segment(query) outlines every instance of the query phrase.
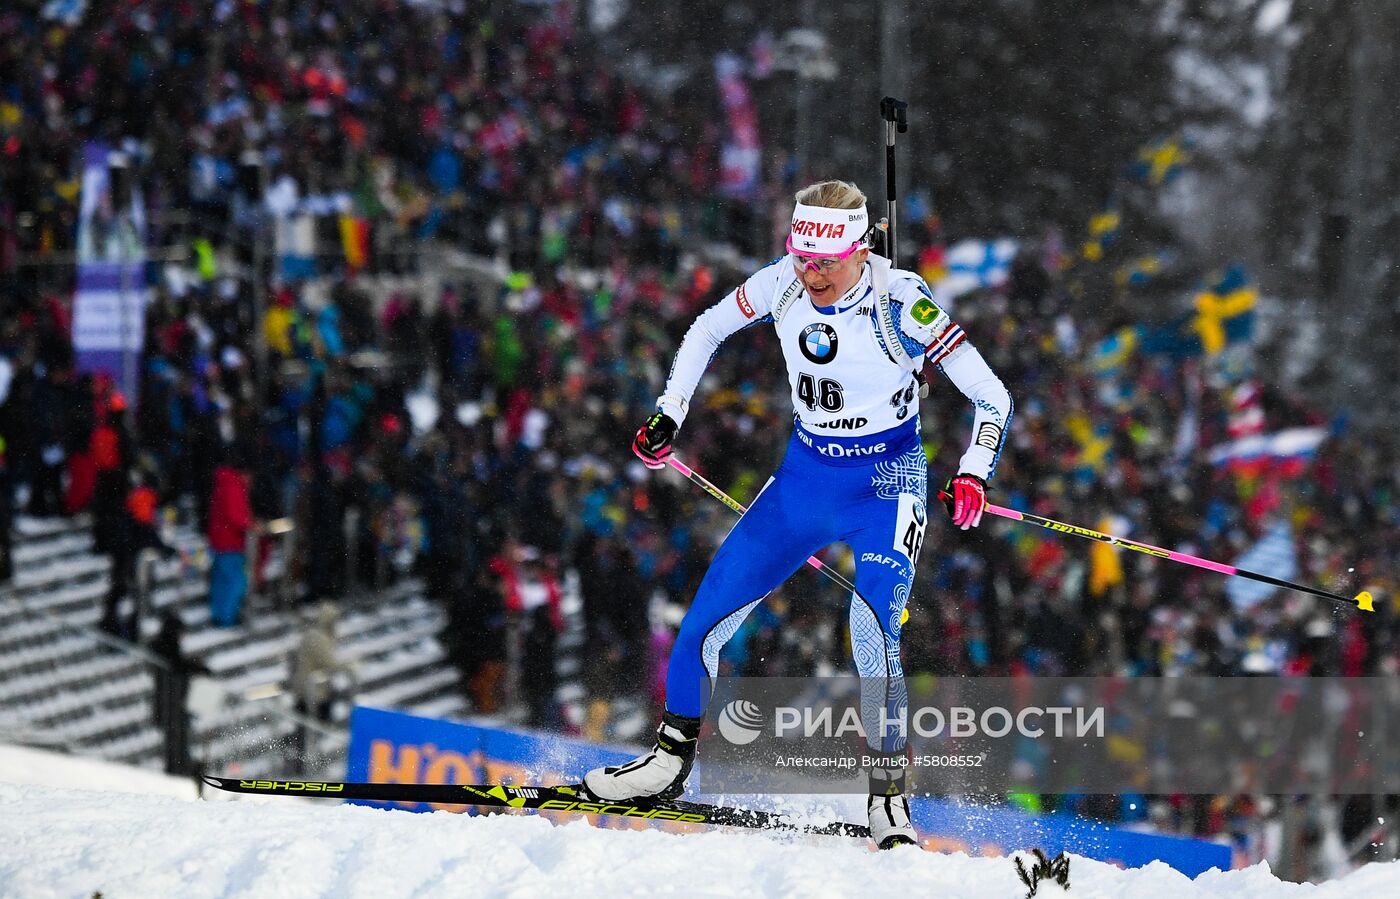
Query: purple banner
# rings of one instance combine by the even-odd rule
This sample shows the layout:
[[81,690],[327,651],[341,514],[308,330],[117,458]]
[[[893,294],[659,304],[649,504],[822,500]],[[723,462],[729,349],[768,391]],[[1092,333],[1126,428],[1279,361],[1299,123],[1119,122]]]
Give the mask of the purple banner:
[[79,371],[109,374],[132,403],[136,404],[141,350],[144,344],[144,314],[149,295],[145,283],[145,211],[139,187],[133,182],[127,185],[129,196],[114,196],[112,171],[123,169],[107,145],[93,141],[85,146],[78,230],[77,288],[74,299],[73,343]]

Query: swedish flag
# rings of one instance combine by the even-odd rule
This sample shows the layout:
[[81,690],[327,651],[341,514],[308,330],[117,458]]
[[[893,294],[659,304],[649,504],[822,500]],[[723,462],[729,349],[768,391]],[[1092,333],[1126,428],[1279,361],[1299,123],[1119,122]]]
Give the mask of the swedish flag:
[[1090,218],[1089,227],[1089,240],[1085,242],[1081,250],[1082,257],[1087,261],[1096,262],[1102,258],[1106,249],[1117,237],[1121,224],[1121,216],[1115,204],[1110,203],[1104,210]]
[[1115,281],[1120,287],[1145,285],[1162,272],[1171,263],[1171,254],[1165,251],[1160,251],[1138,257],[1119,267],[1115,273]]
[[1207,355],[1215,355],[1221,352],[1227,344],[1250,340],[1253,334],[1254,311],[1258,298],[1258,291],[1243,266],[1237,264],[1230,266],[1212,279],[1211,285],[1197,294],[1195,299],[1196,317],[1193,324],[1200,337],[1202,347]]
[[1136,159],[1129,167],[1129,176],[1134,180],[1154,186],[1158,186],[1168,183],[1179,175],[1191,158],[1191,154],[1178,135],[1152,141],[1139,149]]

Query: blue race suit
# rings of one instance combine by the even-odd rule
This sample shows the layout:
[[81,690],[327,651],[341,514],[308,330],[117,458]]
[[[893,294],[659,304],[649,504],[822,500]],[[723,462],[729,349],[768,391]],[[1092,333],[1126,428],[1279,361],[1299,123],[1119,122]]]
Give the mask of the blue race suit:
[[815,307],[806,297],[792,265],[783,257],[761,270],[697,319],[683,341],[658,408],[682,423],[701,374],[723,340],[736,331],[761,322],[773,322],[783,348],[796,412],[794,430],[782,464],[720,547],[684,619],[669,661],[666,706],[674,714],[695,718],[705,713],[721,650],[753,608],[797,570],[811,554],[836,541],[847,543],[858,562],[849,619],[857,674],[880,682],[886,706],[900,706],[904,695],[899,645],[901,624],[928,518],[927,460],[921,445],[915,376],[888,347],[887,339],[899,339],[906,359],[932,360],[974,404],[973,436],[959,468],[987,480],[993,473],[1012,413],[1010,395],[916,275],[896,270],[889,272],[888,302],[879,303],[870,265],[848,294],[830,307]]

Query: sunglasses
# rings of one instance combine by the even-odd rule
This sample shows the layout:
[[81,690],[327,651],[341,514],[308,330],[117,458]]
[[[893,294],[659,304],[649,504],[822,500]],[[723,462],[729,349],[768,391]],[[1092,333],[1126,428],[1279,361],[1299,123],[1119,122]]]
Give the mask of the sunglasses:
[[864,246],[863,241],[856,241],[846,250],[838,254],[805,254],[798,251],[793,245],[791,235],[786,240],[786,247],[798,271],[810,270],[825,275],[830,274],[844,261]]

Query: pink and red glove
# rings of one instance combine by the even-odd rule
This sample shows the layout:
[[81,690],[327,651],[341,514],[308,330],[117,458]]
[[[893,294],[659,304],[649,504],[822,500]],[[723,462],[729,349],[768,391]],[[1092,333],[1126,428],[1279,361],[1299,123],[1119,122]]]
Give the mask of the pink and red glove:
[[660,469],[665,467],[667,458],[671,455],[671,443],[678,429],[676,422],[667,415],[658,411],[650,417],[636,433],[632,447],[633,451],[649,469]]
[[963,530],[978,527],[986,506],[986,485],[984,480],[974,475],[964,473],[956,476],[949,481],[941,495],[954,525]]

